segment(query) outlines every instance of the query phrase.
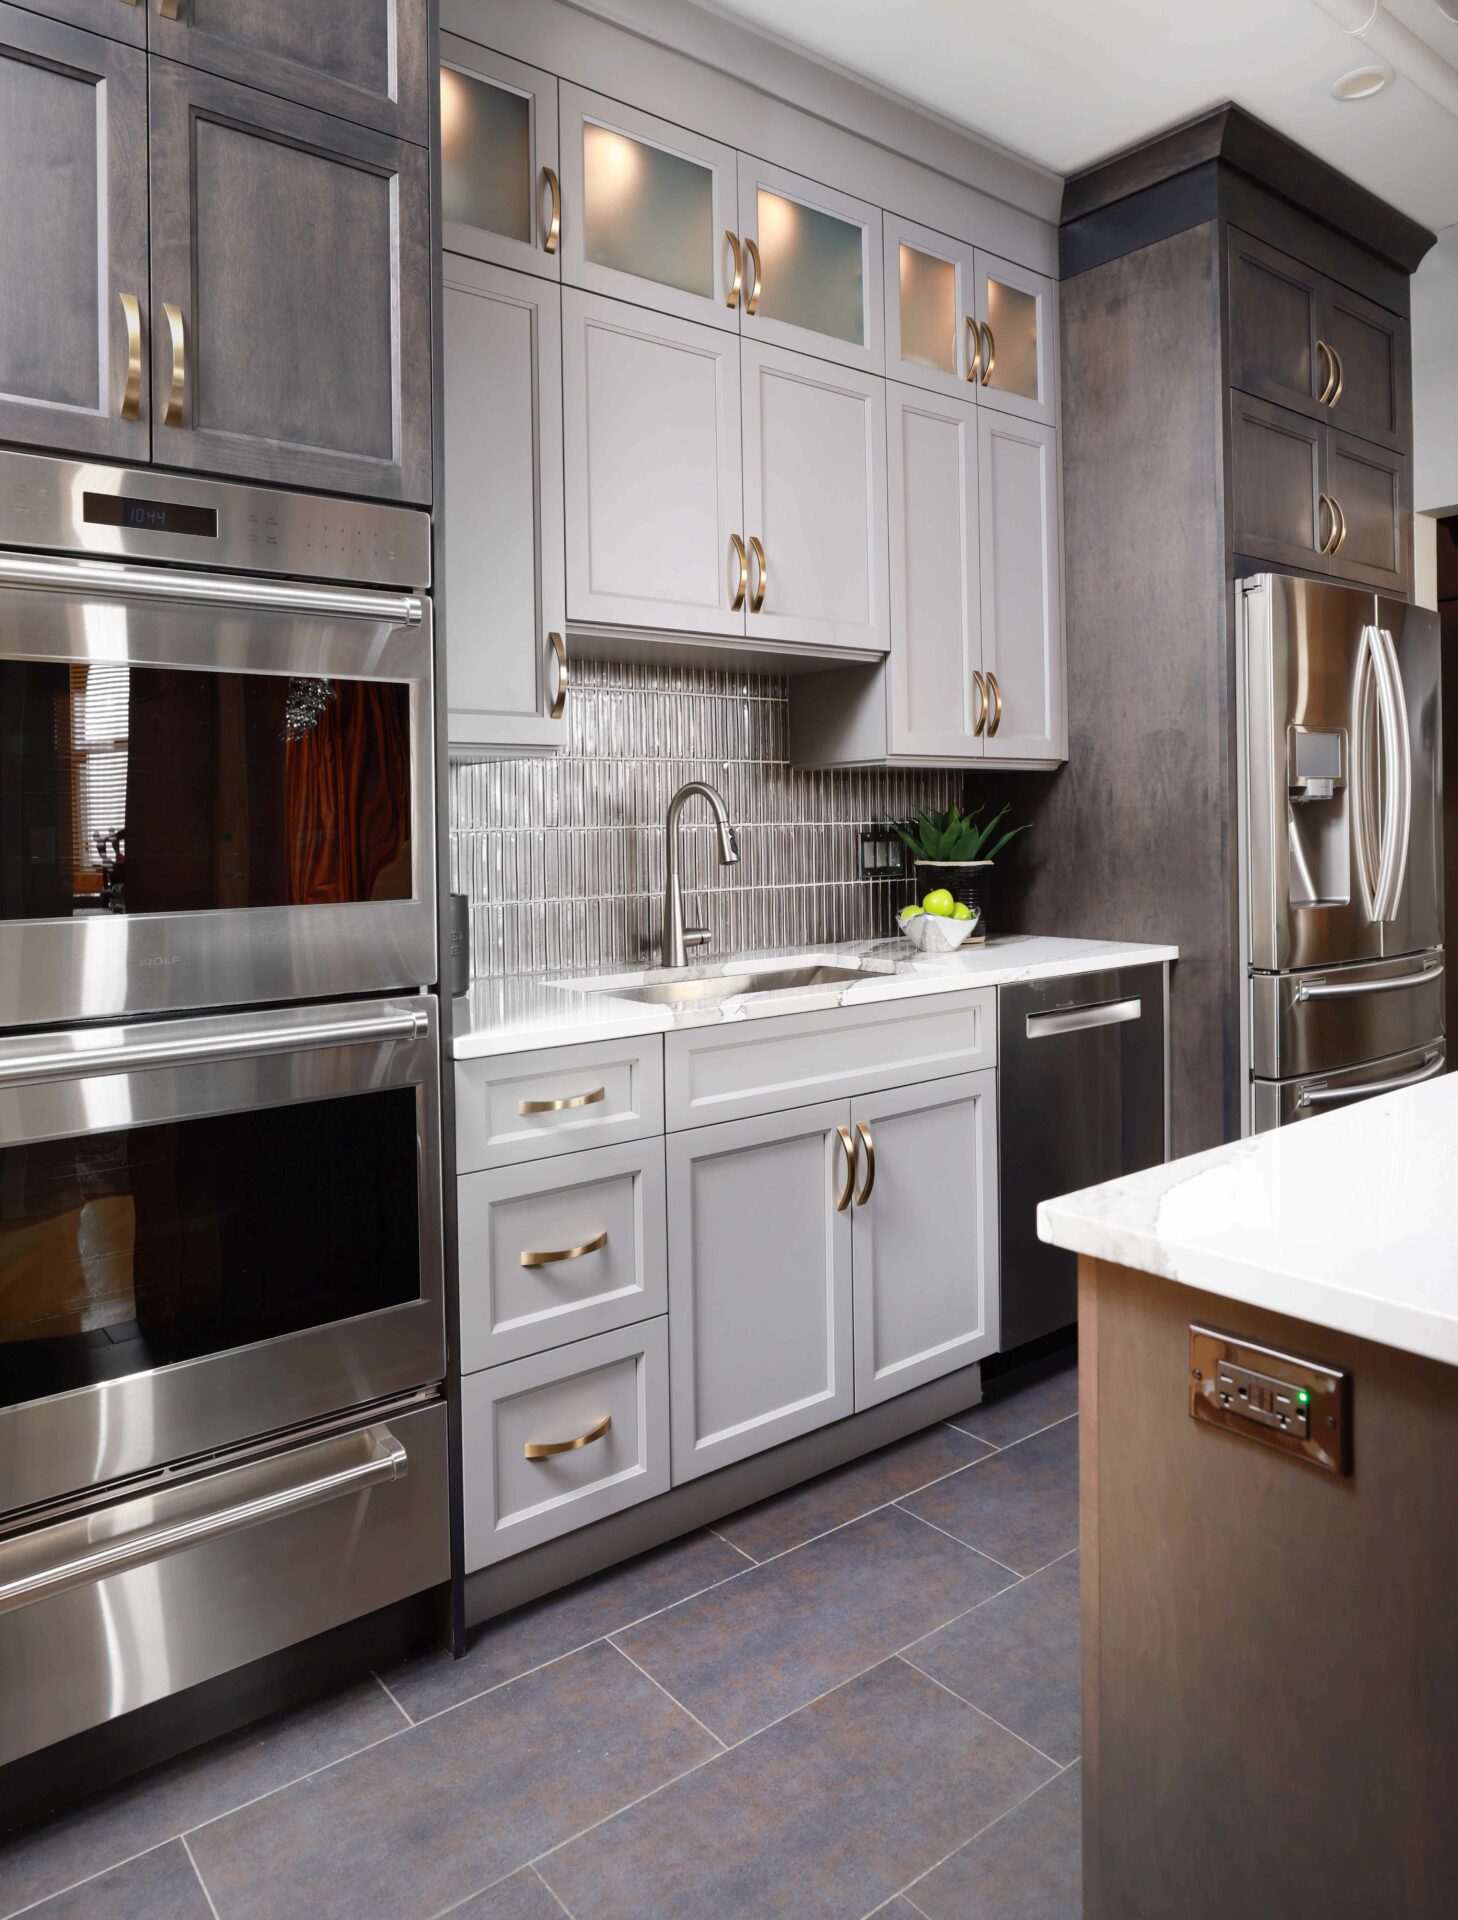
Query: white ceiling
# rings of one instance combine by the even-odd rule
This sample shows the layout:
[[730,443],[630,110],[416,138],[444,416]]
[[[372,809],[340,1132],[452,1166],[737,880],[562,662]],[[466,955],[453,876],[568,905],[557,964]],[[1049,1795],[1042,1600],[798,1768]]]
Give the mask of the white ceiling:
[[[1458,222],[1458,119],[1402,76],[1375,98],[1347,105],[1330,98],[1331,82],[1372,55],[1309,0],[981,0],[697,0],[1064,176],[1231,99],[1424,224],[1437,229]],[[1444,17],[1437,0],[1384,0],[1388,10],[1458,70],[1458,23]]]

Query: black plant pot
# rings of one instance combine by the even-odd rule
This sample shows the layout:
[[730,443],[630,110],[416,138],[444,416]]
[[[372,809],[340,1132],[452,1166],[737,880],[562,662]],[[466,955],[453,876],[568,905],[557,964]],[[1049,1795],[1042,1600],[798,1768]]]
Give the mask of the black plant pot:
[[946,888],[955,900],[964,903],[978,916],[977,933],[984,935],[988,932],[989,898],[993,866],[993,861],[934,862],[917,860],[915,866],[918,904],[933,889]]

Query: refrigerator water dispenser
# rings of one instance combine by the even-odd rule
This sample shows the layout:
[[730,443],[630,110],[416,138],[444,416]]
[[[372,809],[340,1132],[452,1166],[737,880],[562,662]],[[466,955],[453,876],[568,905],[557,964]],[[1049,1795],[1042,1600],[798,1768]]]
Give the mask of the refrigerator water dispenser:
[[1350,897],[1350,825],[1348,817],[1347,740],[1345,730],[1319,731],[1292,724],[1287,734],[1287,802],[1289,849],[1288,888],[1291,907],[1315,908],[1348,904]]

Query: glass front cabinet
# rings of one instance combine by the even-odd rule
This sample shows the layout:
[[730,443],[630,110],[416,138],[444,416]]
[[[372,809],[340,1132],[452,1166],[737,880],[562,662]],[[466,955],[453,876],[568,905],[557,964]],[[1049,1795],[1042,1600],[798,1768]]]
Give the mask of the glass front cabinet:
[[560,279],[562,209],[558,149],[558,84],[555,77],[446,33],[441,34],[441,180],[444,250],[553,279]]
[[984,350],[979,376],[979,401],[1000,411],[1049,426],[1056,424],[1057,354],[1056,285],[1051,279],[979,250],[976,255],[976,316]]
[[742,330],[746,338],[827,358],[874,374],[884,372],[881,278],[881,211],[813,181],[743,154],[739,156],[739,216],[742,223],[743,267]]

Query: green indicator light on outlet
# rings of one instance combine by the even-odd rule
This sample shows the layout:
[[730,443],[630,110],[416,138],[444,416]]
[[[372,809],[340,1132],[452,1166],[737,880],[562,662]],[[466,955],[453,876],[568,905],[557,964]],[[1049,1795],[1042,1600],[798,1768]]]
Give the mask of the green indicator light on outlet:
[[1297,1397],[1298,1403],[1302,1405],[1308,1404],[1311,1396],[1307,1390],[1298,1390]]

